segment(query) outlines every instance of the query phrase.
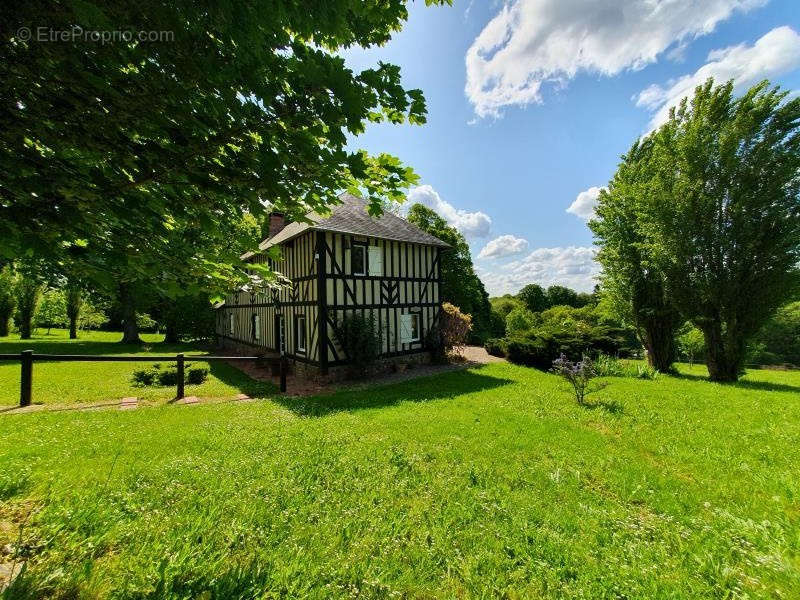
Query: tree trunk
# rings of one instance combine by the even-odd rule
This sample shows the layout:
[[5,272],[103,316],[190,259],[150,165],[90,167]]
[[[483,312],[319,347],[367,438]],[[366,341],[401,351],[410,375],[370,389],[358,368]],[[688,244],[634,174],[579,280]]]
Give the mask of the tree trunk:
[[10,317],[4,315],[0,315],[0,337],[4,337],[9,335],[9,325]]
[[135,301],[134,296],[129,284],[120,284],[119,288],[122,318],[123,336],[121,342],[127,344],[141,344],[142,340],[140,339],[136,319]]
[[719,382],[737,382],[743,366],[746,346],[733,331],[723,335],[720,322],[711,322],[698,325],[703,332],[705,340],[707,369],[711,380]]
[[19,330],[20,332],[20,339],[30,339],[32,332],[32,320],[33,314],[21,313],[20,316]]
[[673,363],[676,361],[675,333],[675,329],[669,320],[662,320],[652,319],[645,323],[642,327],[643,332],[641,337],[647,352],[647,357],[649,365],[661,372],[665,373],[674,371]]
[[179,333],[176,324],[169,319],[165,325],[165,337],[164,342],[170,344],[175,344],[179,343]]
[[73,283],[67,286],[66,293],[66,310],[69,321],[69,339],[77,339],[77,326],[78,320],[83,304],[82,292],[80,287]]

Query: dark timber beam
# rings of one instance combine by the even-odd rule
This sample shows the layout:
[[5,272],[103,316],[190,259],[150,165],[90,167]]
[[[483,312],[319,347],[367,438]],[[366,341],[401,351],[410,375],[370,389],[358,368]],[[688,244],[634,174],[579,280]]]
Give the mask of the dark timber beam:
[[324,231],[317,231],[316,255],[317,261],[317,292],[318,312],[317,316],[318,326],[318,347],[320,371],[322,375],[327,375],[328,371],[328,348],[329,344],[328,329],[328,317],[326,271],[327,245]]

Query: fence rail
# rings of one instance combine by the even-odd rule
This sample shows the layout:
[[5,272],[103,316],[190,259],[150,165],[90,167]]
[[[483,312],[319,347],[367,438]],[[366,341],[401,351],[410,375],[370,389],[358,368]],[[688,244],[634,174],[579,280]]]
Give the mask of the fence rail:
[[[182,353],[169,356],[149,356],[99,355],[38,354],[30,350],[25,350],[18,354],[0,354],[0,361],[20,361],[21,365],[20,378],[20,407],[31,405],[32,398],[33,366],[35,362],[152,362],[175,361],[177,365],[177,382],[176,399],[185,398],[185,365],[186,359],[205,362],[216,361],[250,361],[263,359],[263,356],[228,356],[206,355],[191,355],[187,356]],[[287,365],[286,358],[282,356],[280,360],[280,392],[286,392],[286,379]]]

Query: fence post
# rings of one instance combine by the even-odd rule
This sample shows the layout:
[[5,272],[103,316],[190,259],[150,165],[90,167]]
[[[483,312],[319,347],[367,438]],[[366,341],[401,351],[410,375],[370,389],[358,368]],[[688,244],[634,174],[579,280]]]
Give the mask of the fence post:
[[21,373],[20,396],[20,407],[30,406],[32,399],[32,380],[33,358],[33,350],[25,350],[21,352]]
[[177,399],[181,399],[185,397],[184,382],[184,354],[180,352],[177,356]]
[[284,355],[281,353],[280,362],[280,392],[286,392],[287,361]]

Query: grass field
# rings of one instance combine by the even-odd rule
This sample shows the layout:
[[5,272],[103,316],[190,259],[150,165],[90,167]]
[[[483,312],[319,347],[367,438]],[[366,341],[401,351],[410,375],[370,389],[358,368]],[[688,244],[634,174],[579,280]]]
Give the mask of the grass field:
[[[112,362],[99,363],[85,362],[48,362],[34,364],[33,402],[54,405],[116,401],[126,396],[135,396],[144,401],[168,400],[175,396],[175,387],[134,387],[131,380],[132,372],[154,363]],[[48,336],[43,328],[30,340],[21,340],[16,336],[0,338],[0,354],[17,353],[30,348],[36,353],[63,354],[109,354],[172,355],[182,352],[188,355],[208,352],[192,344],[164,344],[162,334],[142,334],[146,346],[120,345],[121,332],[81,331],[78,340],[69,340],[67,330],[53,329]],[[233,397],[241,390],[254,396],[268,395],[274,391],[274,386],[253,381],[238,370],[224,363],[191,361],[193,365],[206,365],[211,370],[208,379],[201,385],[186,385],[186,394],[208,398]],[[0,362],[0,405],[17,405],[19,401],[20,366],[18,362]]]
[[165,405],[128,412],[111,410],[0,415],[0,549],[10,543],[27,567],[6,595],[16,598],[314,598],[553,597],[614,598],[797,598],[800,581],[800,373],[756,371],[739,384],[726,387],[704,381],[702,368],[652,381],[616,378],[595,397],[609,408],[579,408],[556,377],[533,370],[501,363],[380,388],[298,400],[274,398],[242,404]]

